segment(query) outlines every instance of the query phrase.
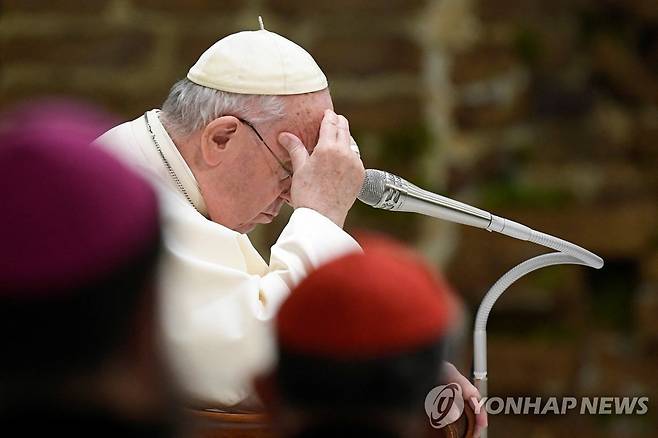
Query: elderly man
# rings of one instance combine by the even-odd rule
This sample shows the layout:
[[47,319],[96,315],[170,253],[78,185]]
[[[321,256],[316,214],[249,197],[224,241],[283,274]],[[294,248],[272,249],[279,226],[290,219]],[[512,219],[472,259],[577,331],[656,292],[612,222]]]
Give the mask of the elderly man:
[[[361,249],[341,227],[364,179],[364,168],[358,155],[351,150],[348,121],[334,112],[326,78],[311,56],[304,49],[277,34],[264,30],[235,33],[217,42],[202,55],[185,78],[174,85],[161,110],[151,110],[135,120],[113,128],[96,141],[145,171],[159,189],[165,225],[164,236],[165,254],[160,281],[163,336],[174,368],[186,392],[201,403],[228,407],[242,402],[249,395],[248,382],[251,376],[270,361],[271,350],[269,322],[289,290],[317,266],[337,256]],[[269,264],[262,259],[245,234],[259,224],[270,223],[286,202],[296,209],[272,250]]]
[[[205,405],[225,406],[246,405],[250,379],[271,363],[273,352],[270,321],[290,290],[318,266],[347,253],[361,250],[357,242],[341,229],[364,179],[364,167],[357,153],[352,150],[348,121],[334,112],[326,78],[312,57],[301,46],[262,28],[229,35],[209,48],[189,71],[187,77],[174,85],[161,110],[147,111],[143,116],[118,126],[101,136],[97,142],[146,172],[159,189],[163,211],[165,256],[159,282],[164,340],[176,373],[187,394]],[[273,247],[269,264],[262,259],[245,234],[259,224],[270,223],[286,202],[296,210]]]

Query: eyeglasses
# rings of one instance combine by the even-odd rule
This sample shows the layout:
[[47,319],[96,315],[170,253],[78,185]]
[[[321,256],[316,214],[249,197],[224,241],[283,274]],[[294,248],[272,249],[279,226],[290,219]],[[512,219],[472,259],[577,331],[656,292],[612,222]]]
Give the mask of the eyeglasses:
[[259,139],[278,163],[285,172],[285,176],[283,174],[281,180],[293,177],[293,172],[286,167],[273,151],[267,144],[263,138],[253,125],[249,122],[245,120],[239,118],[237,119],[248,126],[252,129]]

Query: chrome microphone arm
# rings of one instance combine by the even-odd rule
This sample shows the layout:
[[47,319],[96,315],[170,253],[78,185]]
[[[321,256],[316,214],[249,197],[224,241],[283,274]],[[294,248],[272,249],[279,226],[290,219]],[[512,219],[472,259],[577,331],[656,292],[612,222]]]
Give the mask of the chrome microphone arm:
[[489,229],[493,215],[488,212],[460,202],[422,189],[394,174],[386,173],[384,184],[384,192],[379,201],[373,204],[363,201],[374,207],[394,211],[414,212],[454,222],[485,229]]

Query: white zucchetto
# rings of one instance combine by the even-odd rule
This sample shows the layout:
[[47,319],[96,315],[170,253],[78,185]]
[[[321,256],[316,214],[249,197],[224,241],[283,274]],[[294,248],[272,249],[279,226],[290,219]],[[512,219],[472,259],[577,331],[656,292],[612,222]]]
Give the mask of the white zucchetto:
[[223,91],[245,94],[272,95],[291,95],[318,91],[329,87],[326,77],[311,55],[297,44],[275,33],[265,30],[262,26],[260,31],[244,31],[229,35],[217,42],[204,52],[188,72],[187,78],[196,84]]

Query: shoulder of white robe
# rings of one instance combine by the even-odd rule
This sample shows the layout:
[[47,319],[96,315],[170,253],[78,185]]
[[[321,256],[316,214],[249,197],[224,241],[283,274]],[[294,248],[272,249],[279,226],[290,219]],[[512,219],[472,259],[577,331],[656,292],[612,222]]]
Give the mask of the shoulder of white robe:
[[189,196],[194,206],[198,212],[205,216],[207,215],[207,209],[197,181],[188,165],[180,153],[178,149],[162,124],[158,116],[159,110],[152,110],[147,112],[148,120],[151,125],[153,132],[164,155]]

